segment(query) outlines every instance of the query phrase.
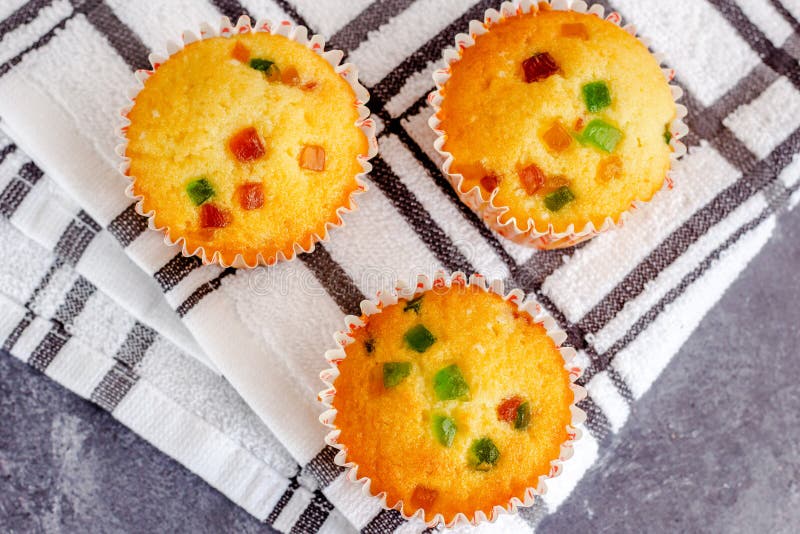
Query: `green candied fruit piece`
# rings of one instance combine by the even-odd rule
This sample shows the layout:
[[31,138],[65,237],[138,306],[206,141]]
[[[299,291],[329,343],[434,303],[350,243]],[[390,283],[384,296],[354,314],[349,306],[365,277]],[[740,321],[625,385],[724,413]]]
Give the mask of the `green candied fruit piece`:
[[576,198],[568,186],[563,186],[555,191],[545,196],[544,201],[546,208],[551,211],[556,212],[563,208],[567,204]]
[[594,113],[601,111],[611,105],[611,98],[609,88],[605,81],[596,81],[583,85],[582,90],[584,101],[589,112]]
[[422,302],[423,296],[419,296],[419,297],[407,302],[403,310],[405,312],[412,310],[417,314],[419,314]]
[[605,152],[609,153],[613,152],[623,135],[621,131],[612,125],[600,119],[593,119],[586,127],[579,138],[581,143],[591,145]]
[[499,459],[500,453],[493,441],[487,437],[483,437],[473,441],[468,452],[468,460],[470,466],[479,471],[487,471],[493,467]]
[[375,348],[375,341],[373,338],[369,338],[364,341],[364,343],[365,349],[367,353],[367,354],[371,354],[374,352]]
[[419,324],[409,329],[405,334],[404,338],[409,347],[416,352],[423,353],[435,343],[436,337],[423,325]]
[[388,362],[383,364],[383,384],[386,389],[394,387],[401,383],[410,373],[411,369],[411,362]]
[[528,402],[523,402],[517,409],[517,411],[514,423],[514,428],[518,430],[523,430],[527,428],[530,422],[530,414],[531,416],[530,406]]
[[457,431],[457,427],[454,419],[450,417],[442,415],[434,415],[432,421],[433,433],[439,443],[446,447],[450,447],[454,440]]
[[186,192],[192,202],[195,206],[199,206],[214,196],[215,192],[212,186],[205,177],[200,177],[189,182],[186,187]]
[[249,66],[254,69],[264,72],[266,74],[271,74],[275,72],[278,72],[278,68],[273,61],[267,59],[261,58],[252,58],[249,62]]
[[664,132],[663,136],[666,144],[669,145],[672,139],[672,134],[670,129],[670,125],[668,122],[665,126]]
[[439,370],[434,376],[434,390],[439,400],[465,400],[469,398],[469,387],[457,364],[453,364]]

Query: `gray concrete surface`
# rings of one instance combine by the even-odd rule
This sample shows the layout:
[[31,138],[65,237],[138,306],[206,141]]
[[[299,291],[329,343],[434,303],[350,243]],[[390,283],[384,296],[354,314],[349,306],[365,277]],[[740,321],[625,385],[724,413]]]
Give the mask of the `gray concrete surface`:
[[[800,358],[800,210],[785,215],[772,241],[710,313],[648,394],[634,406],[629,422],[565,504],[541,525],[541,532],[795,532],[800,530]],[[103,413],[6,355],[0,354],[0,532],[99,532],[251,532],[268,530],[203,482]]]

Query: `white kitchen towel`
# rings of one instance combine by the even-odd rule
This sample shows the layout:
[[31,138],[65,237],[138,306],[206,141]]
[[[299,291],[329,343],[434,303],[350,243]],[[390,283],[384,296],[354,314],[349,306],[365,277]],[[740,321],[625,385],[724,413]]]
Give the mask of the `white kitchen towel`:
[[[495,2],[466,0],[352,2],[343,8],[327,1],[172,2],[56,1],[10,5],[0,26],[0,114],[9,136],[59,185],[51,193],[71,196],[89,220],[107,232],[156,283],[203,350],[304,469],[300,472],[316,485],[315,499],[330,500],[356,527],[371,532],[417,528],[393,513],[368,505],[332,462],[332,450],[321,446],[324,430],[316,423],[321,354],[333,344],[329,333],[341,327],[343,314],[356,312],[359,300],[399,278],[438,267],[482,272],[534,293],[568,331],[586,366],[588,429],[574,459],[534,508],[500,523],[499,528],[527,528],[560,503],[597,454],[606,437],[624,423],[631,402],[642,395],[726,286],[767,238],[777,210],[797,187],[798,163],[791,161],[800,148],[800,53],[797,2],[649,1],[619,0],[613,4],[669,57],[687,94],[690,152],[677,171],[676,189],[635,214],[625,227],[571,251],[537,252],[513,246],[494,235],[459,202],[439,172],[424,102],[441,49]],[[204,267],[166,247],[136,214],[122,191],[126,181],[117,174],[112,129],[133,69],[147,67],[146,54],[186,29],[219,13],[286,17],[330,36],[331,46],[345,48],[372,94],[370,105],[379,122],[381,150],[371,177],[372,189],[360,199],[361,207],[325,245],[291,263],[249,271]],[[0,204],[12,222],[26,211],[27,184],[0,193]],[[330,507],[319,506],[309,527],[328,528]],[[288,490],[281,501],[295,503],[295,493]],[[33,226],[48,225],[47,212]]]

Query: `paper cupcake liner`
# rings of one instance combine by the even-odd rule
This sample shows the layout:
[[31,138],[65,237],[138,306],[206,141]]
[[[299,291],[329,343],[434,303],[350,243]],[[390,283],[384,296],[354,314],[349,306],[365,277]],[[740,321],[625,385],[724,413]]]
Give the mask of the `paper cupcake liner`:
[[[216,263],[224,267],[253,268],[259,265],[271,265],[279,261],[293,260],[298,254],[313,251],[317,242],[328,241],[330,228],[344,226],[343,215],[358,208],[353,198],[369,189],[364,177],[373,169],[368,160],[377,154],[378,147],[375,132],[375,125],[365,104],[369,99],[369,92],[358,82],[358,69],[351,63],[340,64],[344,54],[341,50],[324,50],[325,42],[323,37],[315,34],[309,39],[307,28],[284,20],[279,22],[261,18],[253,27],[250,17],[241,16],[234,27],[228,17],[222,17],[218,29],[207,23],[200,24],[199,35],[192,31],[183,31],[180,42],[168,41],[166,45],[167,56],[153,52],[148,58],[152,69],[135,71],[137,84],[128,91],[129,103],[119,111],[123,122],[116,132],[122,143],[115,148],[122,161],[119,166],[120,172],[131,180],[125,191],[126,195],[137,202],[135,206],[137,213],[148,218],[148,228],[164,232],[164,241],[168,246],[179,245],[184,256],[199,256],[204,264]],[[219,250],[209,254],[202,245],[190,251],[184,237],[171,235],[169,226],[156,226],[155,221],[155,211],[144,212],[143,196],[134,194],[133,187],[136,177],[129,175],[130,159],[126,155],[128,141],[126,134],[130,122],[127,115],[132,108],[136,97],[144,86],[144,82],[171,56],[189,44],[199,40],[216,37],[228,37],[249,32],[263,32],[281,35],[301,44],[322,57],[332,66],[337,74],[346,80],[353,90],[356,97],[354,103],[359,117],[355,124],[366,136],[368,143],[367,156],[358,155],[358,159],[363,171],[355,176],[357,187],[349,196],[347,204],[337,209],[335,219],[325,223],[323,234],[311,233],[307,244],[295,243],[288,257],[283,251],[265,257],[260,251],[257,255],[251,263],[239,252],[231,262],[226,262]]]
[[[486,224],[508,239],[519,244],[546,249],[569,247],[616,227],[622,227],[631,210],[636,209],[649,201],[637,200],[615,220],[610,216],[597,228],[591,221],[579,230],[570,224],[564,232],[556,232],[551,222],[546,229],[537,229],[533,219],[529,219],[527,225],[522,228],[514,216],[503,224],[502,218],[511,208],[493,203],[496,193],[485,195],[479,186],[465,189],[463,175],[449,172],[454,159],[452,154],[443,149],[447,134],[440,128],[441,121],[438,117],[444,97],[441,91],[450,76],[450,66],[461,58],[464,49],[474,45],[477,36],[487,33],[492,25],[506,18],[540,10],[539,2],[528,0],[503,1],[499,11],[489,8],[485,13],[483,22],[474,20],[469,23],[468,34],[458,34],[455,38],[455,47],[446,48],[443,53],[445,67],[434,72],[433,77],[436,88],[427,98],[434,111],[428,123],[436,134],[434,148],[444,159],[442,170],[453,186],[463,202],[479,214]],[[682,119],[687,115],[686,107],[677,103],[684,92],[678,85],[670,84],[671,93],[676,103],[676,117],[670,125],[672,151],[670,157],[673,164],[686,153],[686,146],[680,141],[688,132],[688,128]],[[546,2],[553,10],[570,10],[580,13],[586,13],[604,18],[604,7],[598,4],[589,7],[584,1],[550,0]],[[620,14],[613,11],[604,19],[621,27],[636,38],[636,27],[630,24],[623,26]],[[673,185],[671,169],[666,174],[662,189],[671,189]],[[670,83],[675,77],[674,69],[662,67],[662,72]],[[663,54],[652,53],[659,65],[663,65],[665,59]],[[651,49],[649,40],[637,37],[644,45]]]
[[574,442],[581,437],[581,431],[577,427],[585,421],[586,415],[577,405],[586,395],[586,390],[575,383],[582,371],[573,361],[576,355],[575,348],[561,346],[567,336],[542,306],[519,289],[513,289],[506,294],[502,280],[488,280],[480,274],[472,274],[468,280],[464,272],[455,272],[448,276],[442,271],[438,271],[431,277],[424,274],[418,274],[414,285],[410,286],[401,281],[394,290],[387,292],[378,292],[375,300],[363,300],[360,304],[362,316],[358,317],[350,315],[345,318],[345,329],[333,335],[338,348],[327,351],[325,357],[331,366],[319,374],[326,387],[319,394],[319,400],[326,409],[319,417],[320,422],[330,429],[324,441],[338,450],[333,462],[346,469],[345,475],[348,480],[360,484],[364,495],[377,500],[384,509],[393,509],[399,511],[405,519],[419,518],[431,527],[445,522],[443,515],[438,514],[426,521],[424,511],[420,508],[412,514],[405,513],[403,501],[388,503],[386,492],[373,492],[372,481],[369,477],[358,477],[358,464],[348,459],[348,448],[337,440],[341,432],[335,422],[337,411],[332,405],[336,394],[335,380],[339,375],[338,364],[347,357],[344,348],[354,341],[351,335],[355,329],[366,325],[364,318],[380,313],[384,307],[395,304],[401,299],[410,299],[429,290],[445,291],[454,286],[476,286],[487,292],[496,294],[531,316],[535,323],[543,325],[549,337],[555,342],[564,360],[564,367],[569,373],[570,387],[574,395],[570,408],[572,419],[567,428],[568,440],[561,445],[559,458],[552,460],[549,474],[540,476],[535,486],[528,487],[521,496],[515,496],[506,503],[495,505],[488,516],[482,511],[469,511],[457,514],[445,527],[453,527],[470,525],[474,526],[486,521],[493,522],[502,514],[516,512],[518,508],[533,506],[536,495],[543,495],[546,491],[546,480],[558,476],[563,468],[563,463],[573,456]]

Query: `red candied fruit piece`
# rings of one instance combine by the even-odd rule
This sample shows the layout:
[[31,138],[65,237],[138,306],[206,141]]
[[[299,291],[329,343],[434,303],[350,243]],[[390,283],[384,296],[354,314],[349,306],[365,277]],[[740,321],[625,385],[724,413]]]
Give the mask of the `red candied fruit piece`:
[[480,181],[481,186],[487,191],[491,193],[498,187],[499,180],[497,176],[493,175],[485,175]]
[[249,162],[261,158],[265,153],[264,142],[254,127],[248,127],[235,134],[229,141],[229,148],[236,158],[241,162]]
[[204,203],[200,209],[200,223],[202,228],[222,228],[226,226],[230,223],[230,216],[228,212],[219,208],[212,203]]
[[498,420],[513,423],[516,419],[519,406],[523,403],[523,399],[517,396],[514,396],[503,400],[497,408]]
[[523,187],[528,195],[533,195],[545,184],[546,176],[544,172],[535,164],[532,164],[518,171]]
[[431,507],[437,498],[439,493],[438,491],[421,485],[417,485],[414,490],[411,497],[411,504],[418,508],[427,509]]
[[264,195],[263,184],[259,182],[250,182],[242,185],[237,188],[237,193],[241,207],[245,210],[251,210],[261,208],[264,203]]
[[249,62],[250,56],[250,52],[248,48],[244,45],[241,42],[237,41],[234,46],[232,53],[232,57],[238,61],[245,64]]
[[531,83],[543,80],[551,76],[559,71],[559,66],[551,55],[547,52],[535,54],[526,60],[522,64],[525,76],[525,82]]

